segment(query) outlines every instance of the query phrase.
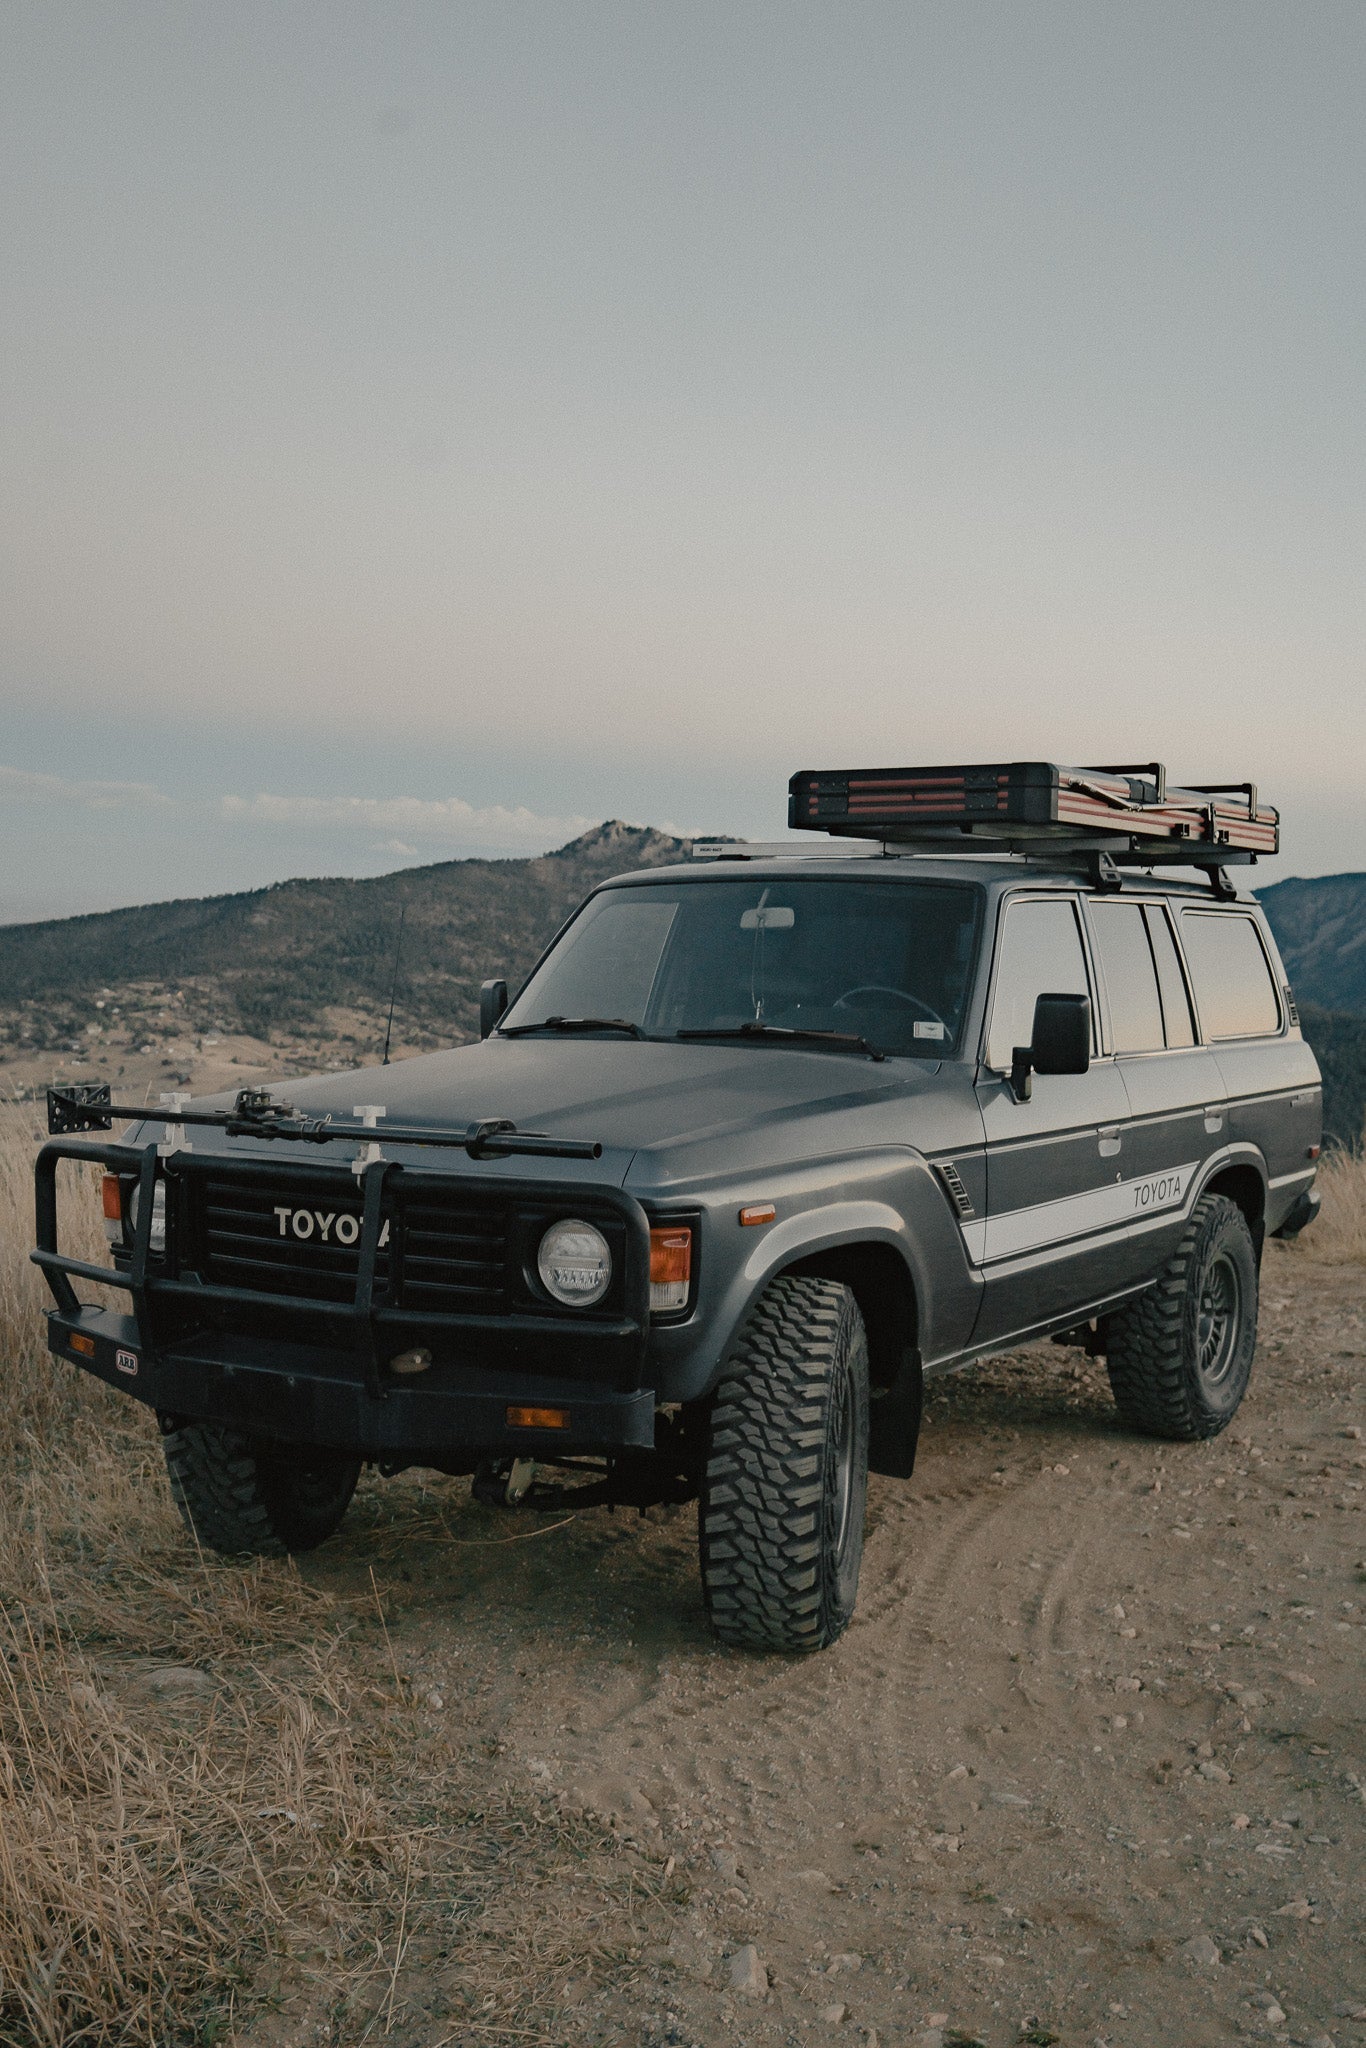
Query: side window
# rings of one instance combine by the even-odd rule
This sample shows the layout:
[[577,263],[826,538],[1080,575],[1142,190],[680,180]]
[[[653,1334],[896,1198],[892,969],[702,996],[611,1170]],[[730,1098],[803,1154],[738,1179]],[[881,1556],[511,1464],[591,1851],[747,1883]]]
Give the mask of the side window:
[[1150,904],[1145,907],[1145,917],[1157,972],[1162,1005],[1167,1047],[1189,1047],[1196,1044],[1188,994],[1169,919],[1160,905]]
[[1280,1003],[1254,920],[1244,914],[1185,910],[1181,913],[1181,931],[1205,1038],[1215,1040],[1271,1034],[1280,1031]]
[[1143,908],[1139,903],[1091,901],[1088,910],[1108,1003],[1112,1048],[1117,1055],[1162,1049],[1165,1043],[1159,988]]
[[1031,1042],[1036,998],[1043,993],[1090,993],[1076,909],[1070,898],[1015,901],[1007,906],[1000,944],[986,1059],[988,1065],[997,1070],[1009,1070],[1014,1049]]

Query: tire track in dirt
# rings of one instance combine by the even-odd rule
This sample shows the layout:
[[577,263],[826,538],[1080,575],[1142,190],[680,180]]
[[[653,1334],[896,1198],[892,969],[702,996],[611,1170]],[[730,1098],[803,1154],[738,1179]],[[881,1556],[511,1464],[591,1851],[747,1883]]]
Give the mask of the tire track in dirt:
[[[798,1663],[770,1658],[732,1663],[723,1694],[694,1702],[687,1716],[690,1791],[712,1807],[738,1807],[746,1824],[755,1822],[764,1800],[735,1773],[740,1758],[781,1783],[839,1782],[848,1801],[865,1806],[903,1797],[907,1775],[941,1739],[945,1708],[958,1704],[961,1685],[936,1653],[936,1646],[954,1644],[966,1597],[985,1580],[984,1560],[1002,1528],[1018,1516],[1022,1490],[992,1495],[969,1482],[884,1504],[867,1551],[858,1618],[834,1652]],[[579,1770],[598,1781],[629,1772],[678,1727],[678,1688],[689,1674],[670,1665],[641,1698],[603,1720],[578,1750]],[[1077,1534],[1069,1546],[1073,1556],[1085,1539]],[[543,1731],[526,1739],[544,1746]]]
[[[1031,2013],[1068,2044],[1102,2038],[1114,2048],[1211,2048],[1258,2024],[1246,1987],[1268,1981],[1308,2040],[1332,2021],[1332,2000],[1354,1991],[1344,1942],[1361,1811],[1349,1671],[1366,1638],[1366,1599],[1350,1570],[1361,1544],[1337,1514],[1358,1502],[1361,1440],[1350,1436],[1351,1366],[1317,1356],[1306,1333],[1291,1366],[1255,1379],[1245,1424],[1214,1445],[1156,1446],[1120,1435],[1097,1385],[1047,1347],[1003,1361],[931,1407],[914,1481],[873,1483],[859,1613],[840,1645],[810,1661],[748,1655],[710,1642],[696,1589],[693,1513],[638,1524],[591,1511],[546,1541],[463,1549],[423,1565],[418,1541],[393,1552],[391,1578],[414,1581],[396,1638],[416,1668],[451,1675],[465,1730],[550,1799],[581,1792],[660,1873],[672,1856],[680,1900],[669,1939],[643,1955],[618,1993],[558,2013],[554,2041],[637,2048],[675,2041],[786,2048],[828,2003],[842,2003],[849,2036],[874,2025],[885,2042],[915,2041],[936,2009],[998,2048],[1017,2043]],[[1209,1682],[1220,1660],[1189,1656],[1191,1634],[1218,1620],[1228,1668],[1266,1695],[1264,1724]],[[730,1957],[752,1940],[772,1972],[771,1996],[752,2003],[727,1992]],[[1294,1300],[1312,1315],[1322,1291],[1356,1332],[1360,1282],[1314,1270]],[[451,1513],[451,1538],[488,1544],[507,1524]],[[1215,1943],[1217,1967],[1186,1953],[1196,1934]]]

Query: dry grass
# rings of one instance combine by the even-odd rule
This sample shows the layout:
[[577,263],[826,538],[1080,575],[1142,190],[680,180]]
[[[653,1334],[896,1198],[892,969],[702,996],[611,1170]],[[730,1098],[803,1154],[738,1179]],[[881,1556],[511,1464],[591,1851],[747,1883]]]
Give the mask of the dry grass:
[[[32,1111],[0,1109],[0,1353],[6,1380],[0,1427],[0,2043],[5,2048],[172,2048],[172,2044],[317,2039],[430,2040],[433,2013],[455,2041],[556,2037],[552,1986],[596,1963],[599,1977],[625,1967],[657,1885],[617,1842],[499,1782],[488,1753],[433,1734],[391,1663],[373,1604],[353,1607],[313,1588],[289,1563],[232,1564],[200,1555],[171,1508],[154,1421],[140,1408],[47,1356],[42,1338],[43,1282],[26,1257],[32,1234]],[[62,1242],[89,1257],[104,1255],[92,1175],[71,1172]]]
[[1316,1185],[1323,1198],[1322,1209],[1314,1224],[1289,1247],[1293,1256],[1311,1262],[1337,1265],[1366,1263],[1366,1153],[1358,1149],[1332,1148],[1321,1161]]

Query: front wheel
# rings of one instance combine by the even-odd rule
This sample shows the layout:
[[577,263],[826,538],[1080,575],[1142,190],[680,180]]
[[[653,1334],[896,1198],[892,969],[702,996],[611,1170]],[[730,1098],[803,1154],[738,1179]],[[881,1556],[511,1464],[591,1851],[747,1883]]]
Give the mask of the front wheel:
[[1114,1398],[1124,1420],[1147,1435],[1194,1442],[1220,1434],[1236,1413],[1250,1378],[1257,1333],[1258,1267],[1250,1228],[1241,1210],[1225,1196],[1207,1195],[1198,1202],[1175,1253],[1153,1287],[1108,1321],[1107,1361]]
[[184,1422],[165,1430],[163,1444],[173,1497],[188,1528],[203,1544],[225,1556],[280,1556],[312,1550],[334,1533],[347,1510],[360,1473],[360,1462],[322,1449],[268,1444],[225,1426],[205,1422]]
[[863,1321],[852,1292],[839,1282],[786,1276],[773,1282],[753,1310],[731,1354],[713,1409],[698,1521],[704,1598],[713,1629],[726,1642],[757,1649],[808,1652],[828,1647],[844,1631],[854,1612],[862,1553],[868,1470],[869,1392],[867,1344]]

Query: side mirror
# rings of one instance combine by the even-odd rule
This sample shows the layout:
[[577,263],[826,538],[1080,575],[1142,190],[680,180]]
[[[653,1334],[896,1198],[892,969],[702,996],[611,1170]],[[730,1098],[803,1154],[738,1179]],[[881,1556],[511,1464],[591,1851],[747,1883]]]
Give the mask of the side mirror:
[[1036,999],[1031,1046],[1014,1048],[1010,1080],[1017,1102],[1031,1098],[1033,1073],[1058,1075],[1086,1073],[1090,1065],[1091,1011],[1089,996],[1069,993],[1043,993]]
[[494,1029],[508,1008],[508,987],[505,979],[488,979],[481,984],[479,1003],[480,1033],[481,1039],[486,1039]]

